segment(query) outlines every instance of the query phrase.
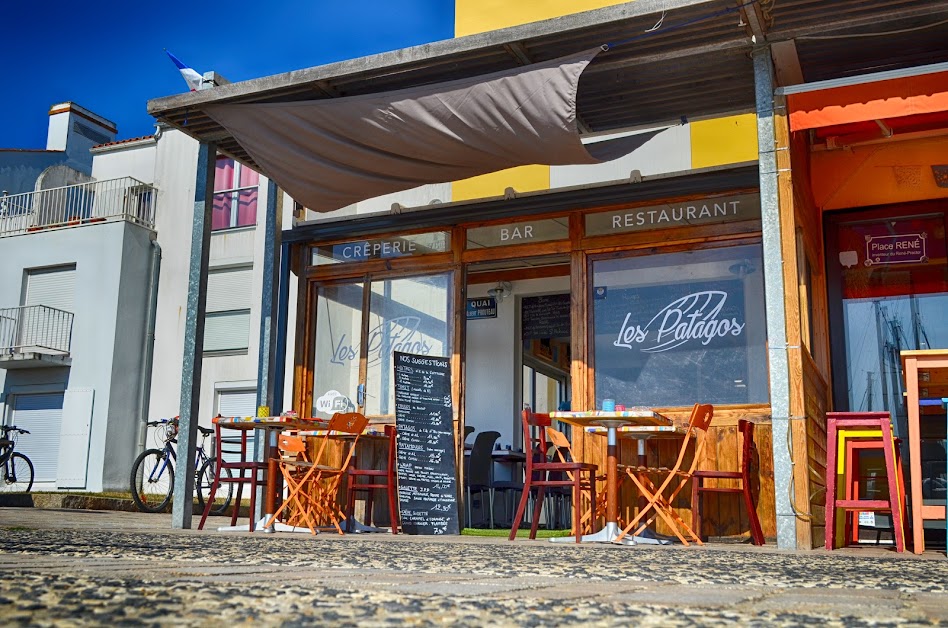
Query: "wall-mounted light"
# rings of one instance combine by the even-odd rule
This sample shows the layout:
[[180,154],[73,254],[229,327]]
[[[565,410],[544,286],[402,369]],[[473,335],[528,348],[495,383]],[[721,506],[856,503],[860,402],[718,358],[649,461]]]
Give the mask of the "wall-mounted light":
[[487,292],[488,296],[494,298],[499,304],[505,298],[510,296],[512,293],[512,287],[511,282],[501,281],[494,288],[490,288]]

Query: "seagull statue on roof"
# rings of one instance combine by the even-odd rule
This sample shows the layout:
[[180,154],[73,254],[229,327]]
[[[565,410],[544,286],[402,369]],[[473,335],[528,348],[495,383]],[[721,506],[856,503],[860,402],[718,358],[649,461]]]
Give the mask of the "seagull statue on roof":
[[200,74],[192,68],[186,65],[165,48],[166,53],[178,69],[192,92],[199,90],[201,86],[205,81],[202,75]]

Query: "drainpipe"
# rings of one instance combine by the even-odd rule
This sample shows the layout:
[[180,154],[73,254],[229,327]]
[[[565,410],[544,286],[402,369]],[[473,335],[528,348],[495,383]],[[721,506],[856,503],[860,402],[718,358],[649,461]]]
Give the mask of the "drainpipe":
[[160,268],[161,258],[161,248],[157,240],[151,240],[152,249],[151,270],[149,281],[149,300],[146,320],[147,332],[144,340],[142,373],[139,387],[140,393],[139,415],[140,419],[138,442],[138,451],[144,451],[147,435],[147,425],[150,403],[150,396],[153,367],[153,363]]

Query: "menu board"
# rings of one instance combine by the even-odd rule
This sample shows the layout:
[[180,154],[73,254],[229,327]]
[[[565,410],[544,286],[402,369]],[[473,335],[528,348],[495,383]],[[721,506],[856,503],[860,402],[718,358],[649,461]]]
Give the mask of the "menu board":
[[451,388],[450,359],[394,352],[398,490],[402,529],[405,534],[438,535],[458,535],[459,531]]
[[569,338],[571,333],[570,320],[570,294],[559,294],[531,297],[524,297],[521,302],[521,318],[522,336],[523,340],[552,338]]

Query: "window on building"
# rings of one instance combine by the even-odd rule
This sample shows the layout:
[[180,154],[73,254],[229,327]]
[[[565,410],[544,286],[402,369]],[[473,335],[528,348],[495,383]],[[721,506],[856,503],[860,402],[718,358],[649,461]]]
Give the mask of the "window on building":
[[656,255],[596,260],[593,265],[593,300],[595,380],[596,406],[607,397],[625,405],[687,406],[697,402],[717,404],[767,403],[769,396],[765,345],[766,337],[762,272],[762,254],[760,244]]
[[218,230],[256,225],[259,173],[229,158],[219,157],[216,163],[212,217],[212,230]]
[[221,352],[247,352],[249,344],[252,266],[232,269],[211,271],[208,276],[204,344],[204,353]]

